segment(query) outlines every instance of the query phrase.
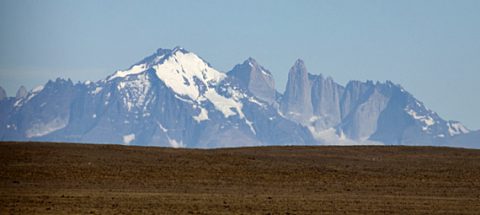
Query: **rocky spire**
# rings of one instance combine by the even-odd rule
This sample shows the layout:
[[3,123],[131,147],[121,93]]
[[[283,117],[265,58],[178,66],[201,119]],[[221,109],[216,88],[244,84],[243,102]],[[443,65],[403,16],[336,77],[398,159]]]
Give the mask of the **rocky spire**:
[[16,94],[16,99],[20,99],[25,97],[27,94],[28,93],[26,88],[23,86],[21,86],[18,90]]
[[7,98],[7,95],[5,90],[0,86],[0,101]]
[[[302,59],[298,59],[295,63],[291,68],[289,72],[287,84],[285,92],[282,101],[281,108],[282,112],[292,117],[301,121],[306,120],[312,115],[311,90],[311,85],[308,76],[308,72]],[[299,118],[295,116],[303,116]]]

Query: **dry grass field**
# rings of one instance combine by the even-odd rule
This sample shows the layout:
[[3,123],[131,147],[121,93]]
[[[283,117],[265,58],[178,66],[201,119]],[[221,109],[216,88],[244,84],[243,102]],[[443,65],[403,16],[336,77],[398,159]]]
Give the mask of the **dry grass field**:
[[76,144],[48,143],[0,143],[0,214],[393,214],[480,214],[480,150],[428,147],[378,146],[358,146],[340,147],[330,146],[308,147],[267,147],[220,149],[209,150]]

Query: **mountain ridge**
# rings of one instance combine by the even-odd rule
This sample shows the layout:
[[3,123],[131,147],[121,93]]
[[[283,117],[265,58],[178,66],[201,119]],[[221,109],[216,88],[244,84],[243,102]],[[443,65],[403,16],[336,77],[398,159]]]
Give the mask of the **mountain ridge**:
[[[275,82],[271,73],[254,59],[250,57],[226,73],[220,72],[196,54],[178,46],[172,49],[160,49],[125,70],[119,70],[99,81],[73,84],[72,80],[56,79],[17,98],[9,97],[0,100],[0,124],[3,128],[0,134],[0,140],[25,140],[115,143],[138,145],[154,145],[178,147],[222,147],[268,145],[365,144],[452,145],[450,138],[471,132],[459,122],[443,120],[400,86],[388,81],[381,83],[350,81],[345,87],[337,83],[331,78],[309,73],[304,61],[299,58],[291,68],[285,92],[281,95],[275,88]],[[471,141],[463,141],[468,145],[472,145]]]

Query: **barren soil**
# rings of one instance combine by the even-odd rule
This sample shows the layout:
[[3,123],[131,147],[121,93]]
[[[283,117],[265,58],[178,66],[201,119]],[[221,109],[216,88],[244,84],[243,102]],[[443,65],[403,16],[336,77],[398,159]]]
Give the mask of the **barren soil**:
[[480,214],[480,150],[428,147],[380,146],[360,146],[338,147],[330,146],[308,147],[261,147],[205,150],[123,146],[52,143],[0,143],[0,214],[392,214]]

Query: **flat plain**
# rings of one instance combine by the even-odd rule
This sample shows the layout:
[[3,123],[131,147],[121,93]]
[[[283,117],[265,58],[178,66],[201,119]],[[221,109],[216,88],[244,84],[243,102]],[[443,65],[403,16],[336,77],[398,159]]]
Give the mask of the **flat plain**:
[[436,147],[379,146],[292,146],[215,149],[174,149],[170,148],[58,143],[26,143],[4,142],[0,144],[0,214],[476,214],[480,213],[480,150]]

